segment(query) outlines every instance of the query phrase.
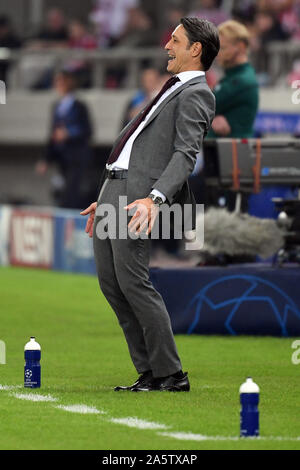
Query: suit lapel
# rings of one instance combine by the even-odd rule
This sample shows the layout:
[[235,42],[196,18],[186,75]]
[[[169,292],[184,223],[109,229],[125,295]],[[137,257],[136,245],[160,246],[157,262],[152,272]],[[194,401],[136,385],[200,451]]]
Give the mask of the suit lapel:
[[182,91],[189,86],[196,83],[206,83],[206,81],[205,76],[199,76],[201,77],[196,77],[188,81],[181,86],[177,88],[166,98],[161,103],[152,114],[148,120],[145,124],[141,132],[148,126],[163,109],[170,100],[171,100]]
[[[145,128],[150,124],[155,117],[159,114],[169,101],[186,88],[191,85],[197,83],[206,83],[206,79],[204,75],[199,77],[196,77],[188,81],[181,86],[175,89],[156,109],[150,117],[144,126],[140,133],[142,133]],[[131,126],[140,116],[148,105],[148,103],[134,119],[129,122],[122,130],[115,142],[111,151],[112,153],[126,132],[129,126]]]
[[128,124],[123,128],[115,141],[112,148],[111,153],[112,153],[122,138],[123,136],[126,132],[129,127],[137,120],[142,113],[145,107],[146,109],[147,105],[146,105]]

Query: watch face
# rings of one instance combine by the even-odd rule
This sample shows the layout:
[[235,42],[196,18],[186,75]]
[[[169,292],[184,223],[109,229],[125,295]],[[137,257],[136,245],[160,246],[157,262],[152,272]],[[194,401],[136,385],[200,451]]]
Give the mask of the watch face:
[[162,198],[159,196],[155,196],[154,194],[150,194],[149,196],[153,201],[156,205],[161,205],[163,202]]
[[154,198],[154,203],[160,205],[161,205],[163,201],[161,197],[157,196]]

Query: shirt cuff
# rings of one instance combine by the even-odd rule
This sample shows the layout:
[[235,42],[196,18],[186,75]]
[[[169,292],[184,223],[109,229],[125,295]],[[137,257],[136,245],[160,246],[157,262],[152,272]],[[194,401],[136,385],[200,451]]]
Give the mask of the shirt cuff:
[[163,200],[163,204],[166,200],[166,196],[159,191],[160,190],[152,189],[150,194],[154,194],[152,195],[157,196],[161,197],[161,199]]

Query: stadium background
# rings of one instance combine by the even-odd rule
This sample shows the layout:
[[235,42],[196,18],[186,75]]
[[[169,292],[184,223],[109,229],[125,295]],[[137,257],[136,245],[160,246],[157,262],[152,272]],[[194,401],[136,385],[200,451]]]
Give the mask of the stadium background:
[[[236,334],[250,335],[299,336],[300,328],[299,268],[296,264],[275,272],[269,263],[252,263],[250,267],[207,268],[196,268],[179,254],[161,250],[152,262],[152,279],[165,298],[179,345],[195,379],[193,395],[189,398],[155,400],[122,398],[121,409],[115,402],[109,386],[132,376],[126,349],[109,307],[98,292],[95,278],[74,273],[94,274],[92,246],[83,230],[85,222],[78,215],[78,209],[59,207],[60,176],[57,167],[52,166],[42,175],[37,172],[37,164],[44,157],[49,131],[51,108],[57,98],[52,87],[53,73],[64,68],[77,72],[82,83],[77,95],[89,108],[93,129],[91,145],[92,157],[88,162],[83,183],[83,204],[96,198],[98,181],[112,144],[124,121],[128,104],[140,87],[144,68],[155,68],[162,77],[167,58],[161,46],[181,15],[195,12],[218,22],[233,17],[246,23],[251,29],[251,61],[255,68],[260,85],[260,103],[255,125],[255,135],[261,137],[273,136],[280,140],[300,135],[300,109],[292,100],[292,82],[299,80],[300,30],[299,1],[290,2],[276,17],[276,26],[269,36],[260,31],[254,7],[264,2],[264,12],[272,2],[215,1],[217,9],[204,9],[200,1],[121,0],[115,3],[129,6],[115,13],[120,25],[115,32],[112,23],[104,35],[98,23],[102,1],[0,0],[0,17],[10,21],[14,39],[13,48],[0,47],[0,69],[7,88],[6,104],[0,104],[0,251],[2,301],[0,338],[6,342],[8,362],[0,368],[2,388],[18,386],[22,380],[22,345],[34,330],[45,351],[44,390],[67,402],[83,402],[101,407],[104,402],[110,414],[121,417],[128,414],[150,420],[166,422],[178,430],[178,425],[174,410],[181,408],[181,430],[204,436],[205,443],[199,443],[201,438],[161,441],[161,437],[140,434],[134,427],[126,437],[122,427],[112,430],[109,423],[100,424],[106,438],[88,440],[87,435],[96,428],[92,415],[78,436],[70,431],[69,437],[53,438],[51,431],[57,416],[43,403],[36,413],[33,404],[16,403],[9,394],[2,400],[2,407],[9,409],[3,429],[7,437],[2,441],[1,448],[154,448],[298,448],[299,444],[295,439],[300,431],[293,412],[300,407],[295,389],[300,371],[290,361],[292,339],[243,336],[237,339]],[[253,444],[230,441],[229,436],[238,435],[238,385],[251,373],[264,390],[262,432],[266,440]],[[66,37],[58,45],[41,38],[49,12],[63,25]],[[37,425],[40,416],[46,428],[39,437],[34,430],[27,438],[16,433],[15,425],[24,430],[29,415]],[[76,20],[83,24],[84,32],[80,40],[71,36],[67,25]],[[207,77],[212,87],[222,73],[216,64]],[[231,339],[218,336],[187,336],[182,333],[233,335]],[[84,344],[84,371],[77,348]],[[61,429],[69,428],[69,416],[61,418]],[[82,416],[72,417],[74,426],[82,426]],[[45,269],[68,271],[75,274],[46,273]],[[207,436],[226,435],[217,442]],[[66,343],[69,349],[66,355],[59,351]],[[193,404],[197,402],[197,413],[193,416]],[[113,359],[108,352],[112,349],[116,352]],[[81,303],[87,317],[82,316]]]

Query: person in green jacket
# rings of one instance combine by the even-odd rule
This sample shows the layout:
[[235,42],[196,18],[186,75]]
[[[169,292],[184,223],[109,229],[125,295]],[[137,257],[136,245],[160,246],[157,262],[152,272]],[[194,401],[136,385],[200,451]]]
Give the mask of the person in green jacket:
[[219,64],[224,70],[225,74],[213,91],[216,98],[216,116],[212,124],[212,127],[206,138],[230,137],[233,138],[244,138],[253,137],[253,128],[259,101],[258,83],[256,77],[255,70],[249,62],[248,57],[249,40],[250,36],[246,27],[242,24],[233,20],[229,20],[219,25],[218,29],[220,40],[220,51],[217,59]]

